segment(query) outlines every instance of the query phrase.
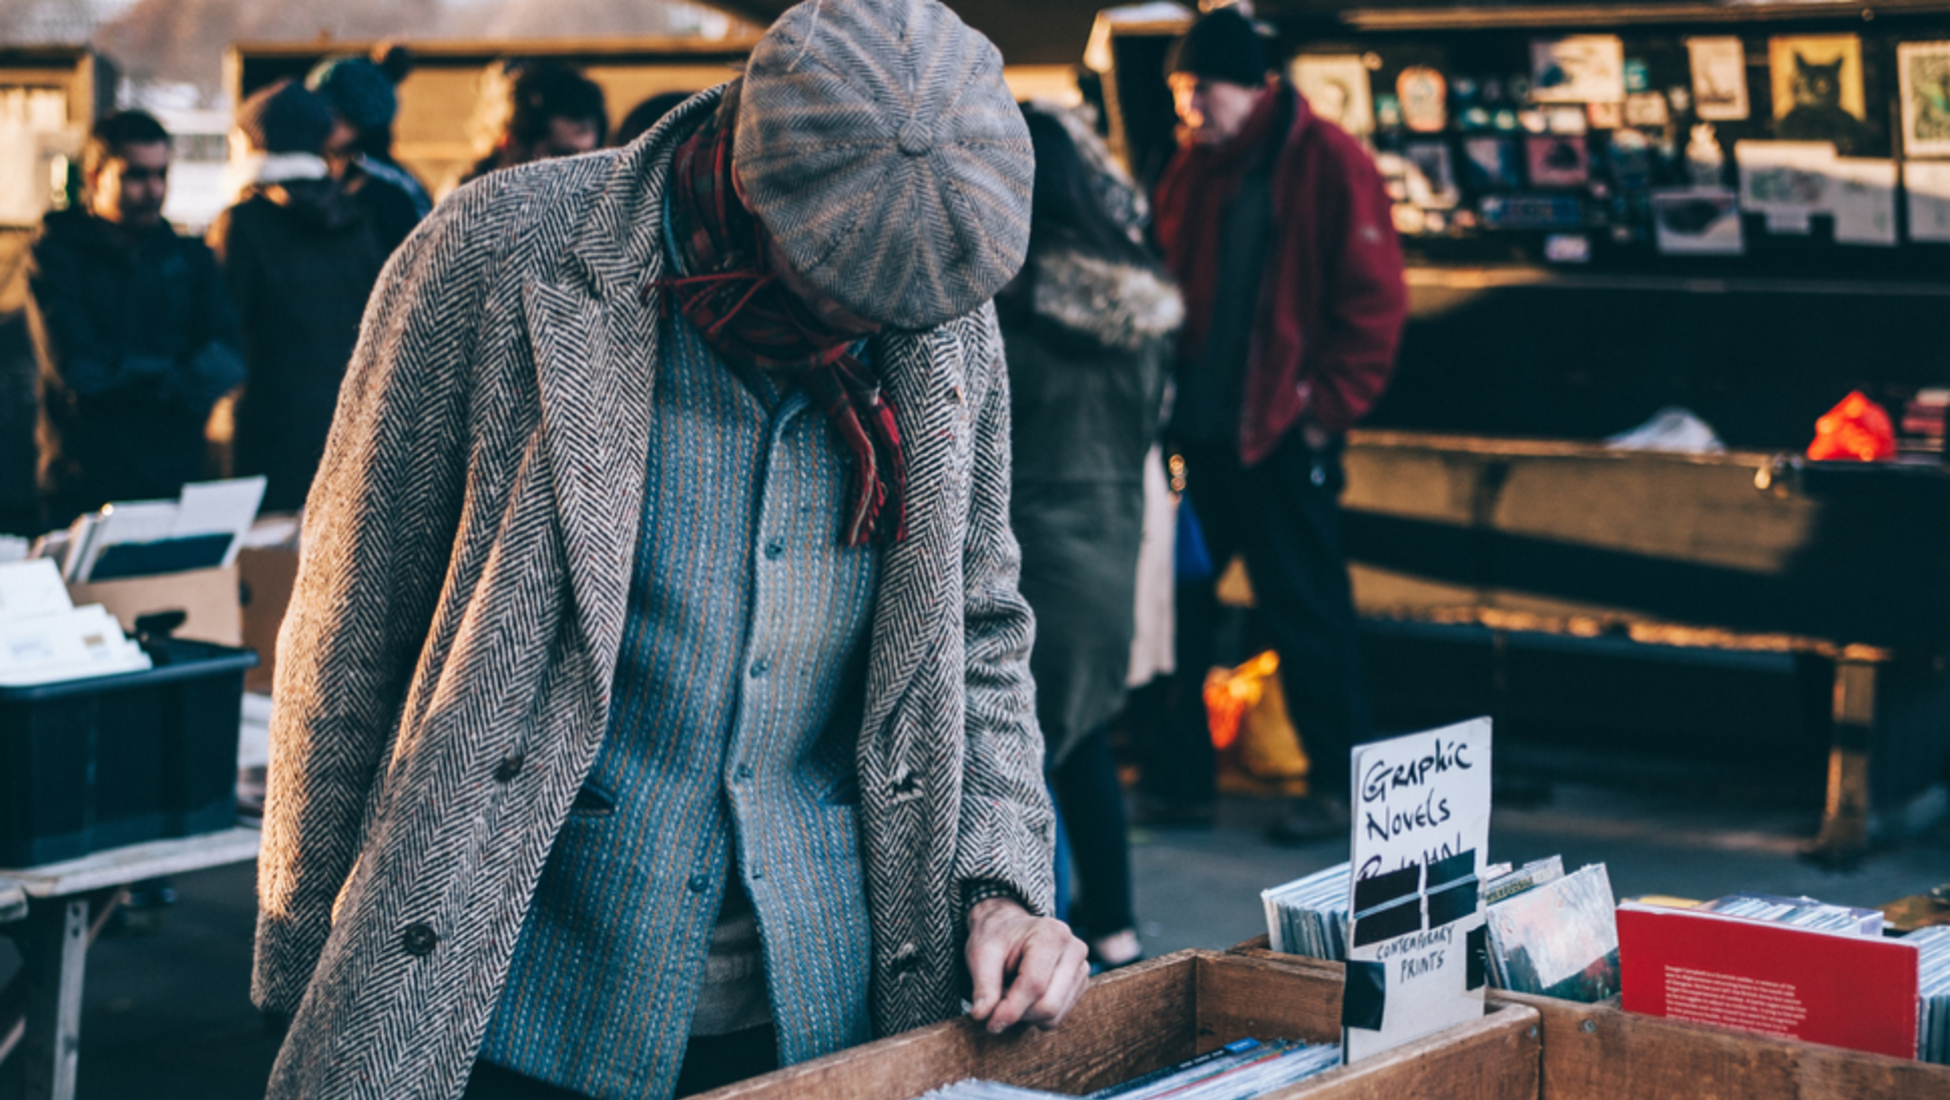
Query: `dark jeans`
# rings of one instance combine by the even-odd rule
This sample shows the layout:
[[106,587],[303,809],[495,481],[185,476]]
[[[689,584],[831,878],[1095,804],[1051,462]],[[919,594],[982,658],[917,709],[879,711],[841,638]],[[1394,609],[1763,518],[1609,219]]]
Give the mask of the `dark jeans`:
[[[1254,631],[1278,653],[1287,709],[1309,753],[1311,791],[1345,799],[1349,793],[1349,750],[1372,736],[1356,618],[1342,544],[1338,499],[1344,484],[1339,445],[1315,454],[1296,429],[1260,465],[1244,469],[1232,447],[1184,446],[1188,494],[1218,571],[1237,553],[1245,558],[1255,598]],[[1159,728],[1143,761],[1146,792],[1165,801],[1186,804],[1209,801],[1214,795],[1214,765],[1201,689],[1206,670],[1215,664],[1214,643],[1222,613],[1212,583],[1178,588],[1177,681],[1172,717]]]
[[1080,740],[1050,777],[1077,870],[1077,891],[1069,917],[1083,934],[1096,939],[1135,927],[1132,879],[1124,799],[1109,741],[1108,729],[1100,728]]
[[[676,1085],[675,1095],[684,1098],[778,1069],[776,1034],[771,1024],[727,1035],[692,1037]],[[487,1062],[476,1062],[462,1100],[588,1100],[583,1094],[554,1086]]]

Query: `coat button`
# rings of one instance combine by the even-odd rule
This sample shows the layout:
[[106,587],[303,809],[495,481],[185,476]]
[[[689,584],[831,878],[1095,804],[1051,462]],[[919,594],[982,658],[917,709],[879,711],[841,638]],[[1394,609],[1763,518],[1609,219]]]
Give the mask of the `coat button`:
[[741,764],[736,767],[734,771],[734,779],[741,781],[747,781],[753,778],[754,772],[751,766],[747,764]]
[[769,560],[776,560],[784,555],[786,548],[785,543],[779,539],[773,539],[764,546],[764,553]]
[[514,754],[506,757],[500,762],[494,773],[494,778],[499,782],[504,784],[513,780],[520,772],[524,763],[524,758],[519,754]]
[[417,922],[406,927],[402,935],[402,947],[410,956],[423,957],[429,955],[436,947],[438,940],[436,933],[428,924]]
[[754,662],[750,669],[750,676],[755,679],[762,678],[769,672],[771,665],[769,659],[761,658]]
[[688,882],[688,887],[692,892],[701,894],[707,891],[712,883],[708,875],[698,874],[691,877]]

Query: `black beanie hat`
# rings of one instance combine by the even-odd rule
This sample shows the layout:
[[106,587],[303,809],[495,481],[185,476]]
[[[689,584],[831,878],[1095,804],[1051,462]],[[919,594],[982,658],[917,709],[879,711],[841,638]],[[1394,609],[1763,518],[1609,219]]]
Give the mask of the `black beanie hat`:
[[1210,12],[1200,17],[1175,46],[1167,62],[1167,74],[1188,73],[1201,78],[1220,80],[1255,88],[1265,81],[1269,66],[1265,48],[1253,23],[1235,7],[1225,7]]
[[270,154],[320,153],[335,124],[331,109],[323,98],[290,79],[284,79],[253,94],[238,107],[235,126],[246,137],[254,151]]

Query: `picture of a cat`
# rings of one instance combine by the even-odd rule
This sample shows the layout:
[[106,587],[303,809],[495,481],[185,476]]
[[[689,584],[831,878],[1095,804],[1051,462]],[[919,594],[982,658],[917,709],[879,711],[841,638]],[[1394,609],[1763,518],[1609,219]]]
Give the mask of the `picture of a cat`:
[[1859,87],[1850,95],[1848,80],[1860,81],[1858,54],[1786,43],[1778,40],[1775,54],[1776,136],[1783,140],[1833,142],[1840,155],[1853,155],[1865,142],[1865,124],[1857,113],[1861,99]]

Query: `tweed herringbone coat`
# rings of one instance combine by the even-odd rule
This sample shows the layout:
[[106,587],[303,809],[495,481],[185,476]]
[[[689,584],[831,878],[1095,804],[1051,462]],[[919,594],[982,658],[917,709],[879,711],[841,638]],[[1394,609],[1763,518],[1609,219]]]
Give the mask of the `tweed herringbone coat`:
[[[641,294],[663,270],[663,200],[675,138],[693,128],[722,93],[699,96],[630,148],[499,172],[450,197],[392,260],[370,305],[308,511],[300,576],[279,644],[254,991],[261,1008],[293,1015],[269,1096],[446,1100],[459,1096],[495,1004],[540,870],[604,734],[643,497],[650,395],[659,354],[659,294]],[[908,537],[883,552],[856,766],[873,951],[874,1030],[889,1034],[954,1014],[962,991],[966,883],[999,882],[1047,912],[1053,836],[1027,666],[1033,623],[1017,588],[1018,549],[1009,527],[1009,396],[991,306],[928,331],[880,335],[871,351],[896,409],[908,464]]]

